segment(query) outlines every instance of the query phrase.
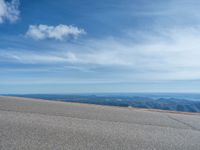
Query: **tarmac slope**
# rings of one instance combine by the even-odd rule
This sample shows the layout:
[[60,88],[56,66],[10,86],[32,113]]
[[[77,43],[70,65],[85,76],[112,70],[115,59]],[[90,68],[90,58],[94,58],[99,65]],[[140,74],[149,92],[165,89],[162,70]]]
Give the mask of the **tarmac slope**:
[[200,114],[186,114],[154,111],[130,108],[124,108],[92,105],[86,104],[80,104],[31,99],[11,97],[0,97],[0,150],[200,150]]

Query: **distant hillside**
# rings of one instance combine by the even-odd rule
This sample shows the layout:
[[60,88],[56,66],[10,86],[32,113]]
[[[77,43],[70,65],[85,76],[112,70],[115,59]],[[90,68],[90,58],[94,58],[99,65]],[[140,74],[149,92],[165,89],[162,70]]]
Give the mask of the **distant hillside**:
[[200,112],[200,101],[192,101],[183,99],[171,98],[159,98],[155,99],[147,97],[129,96],[120,96],[118,95],[114,96],[110,96],[84,95],[59,95],[39,94],[29,95],[31,94],[27,95],[15,95],[13,96],[18,96],[32,98],[37,98],[49,100],[60,101],[70,102],[85,103],[91,104],[106,105],[112,106],[129,107],[143,108],[150,109],[172,110],[174,111],[193,112]]
[[183,112],[200,112],[200,102],[192,101],[177,99],[172,98],[168,99],[160,98],[162,99],[152,100],[137,100],[130,103],[130,106],[141,108],[159,109],[166,110],[185,111]]

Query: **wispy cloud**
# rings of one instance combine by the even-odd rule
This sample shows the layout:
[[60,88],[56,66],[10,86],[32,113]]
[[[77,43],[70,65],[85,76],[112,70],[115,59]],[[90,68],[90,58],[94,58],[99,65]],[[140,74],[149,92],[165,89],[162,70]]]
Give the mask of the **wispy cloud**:
[[[37,53],[36,51],[29,52],[20,50],[11,51],[2,53],[4,56],[0,55],[2,62],[3,58],[7,60],[25,64],[52,64],[50,65],[63,64],[67,69],[67,66],[71,67],[71,66],[88,70],[94,70],[98,73],[105,73],[105,69],[107,72],[108,78],[118,80],[134,81],[137,80],[183,80],[200,79],[200,59],[200,45],[199,47],[200,39],[200,27],[188,28],[159,29],[156,34],[152,34],[145,32],[141,32],[135,35],[133,34],[125,39],[111,37],[103,39],[95,39],[85,40],[80,44],[75,44],[69,45],[68,43],[56,44],[52,47],[50,45],[49,51],[41,51]],[[140,42],[135,42],[135,38],[142,39]],[[100,72],[102,68],[104,71]]]
[[61,24],[56,26],[52,26],[44,25],[40,24],[42,25],[30,25],[28,31],[26,33],[27,36],[37,40],[51,39],[62,40],[66,38],[73,37],[71,38],[76,38],[81,35],[86,33],[85,30],[71,25],[65,25]]
[[0,0],[0,23],[4,23],[6,20],[10,22],[14,22],[18,20],[19,18],[20,12],[18,8],[19,8],[19,4],[20,4],[19,0],[12,0],[11,2],[7,2],[4,0]]

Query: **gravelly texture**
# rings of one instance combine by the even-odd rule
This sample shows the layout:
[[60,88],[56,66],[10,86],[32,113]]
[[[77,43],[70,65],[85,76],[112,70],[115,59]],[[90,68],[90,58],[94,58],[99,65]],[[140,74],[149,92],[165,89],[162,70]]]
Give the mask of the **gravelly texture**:
[[200,115],[195,115],[175,114],[169,113],[155,112],[135,109],[89,105],[59,102],[55,102],[9,97],[0,97],[0,150],[27,150],[31,149],[36,150],[44,150],[48,149],[59,150],[118,150],[167,150],[171,149],[176,150],[200,150]]

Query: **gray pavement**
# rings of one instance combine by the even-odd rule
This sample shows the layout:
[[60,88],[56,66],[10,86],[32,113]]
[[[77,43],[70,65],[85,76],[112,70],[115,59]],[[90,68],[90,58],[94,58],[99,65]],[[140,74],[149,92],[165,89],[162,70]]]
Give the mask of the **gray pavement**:
[[125,108],[79,104],[60,102],[54,102],[50,101],[21,98],[7,97],[0,97],[0,150],[70,150],[200,150],[200,114],[183,114],[151,111],[131,108]]

